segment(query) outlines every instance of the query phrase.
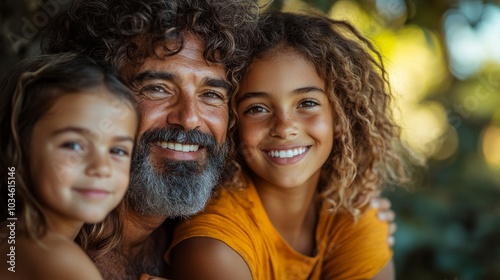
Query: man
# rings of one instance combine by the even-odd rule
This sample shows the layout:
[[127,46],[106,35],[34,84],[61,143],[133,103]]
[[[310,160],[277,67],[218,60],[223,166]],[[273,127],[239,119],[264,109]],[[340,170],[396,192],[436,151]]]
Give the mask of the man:
[[249,51],[250,42],[255,26],[258,10],[253,0],[217,1],[195,0],[170,1],[157,0],[98,0],[94,1],[76,1],[66,13],[59,16],[44,38],[44,51],[50,53],[68,51],[76,51],[87,55],[117,70],[136,94],[142,111],[142,117],[138,139],[132,162],[131,182],[125,200],[121,216],[124,223],[122,246],[100,257],[98,251],[89,252],[106,279],[124,279],[137,277],[142,271],[154,275],[166,275],[166,268],[162,260],[168,244],[168,226],[162,226],[168,217],[180,217],[195,214],[203,208],[225,167],[226,158],[234,149],[226,139],[230,112],[228,105],[229,97],[237,86],[239,75]]
[[[98,266],[105,279],[135,279],[142,271],[152,275],[169,276],[162,257],[168,246],[169,231],[172,227],[167,218],[189,216],[203,209],[215,184],[229,178],[232,166],[228,157],[236,150],[230,139],[226,139],[227,131],[235,122],[228,103],[229,97],[235,90],[249,53],[258,14],[256,0],[173,0],[109,0],[81,1],[77,0],[68,12],[59,16],[44,38],[44,51],[49,53],[71,51],[83,53],[115,69],[136,93],[142,112],[142,117],[136,147],[132,161],[130,186],[123,205],[117,212],[124,225],[122,241],[118,247],[102,255],[99,248],[106,239],[96,240],[90,248],[89,253]],[[117,233],[107,232],[108,237]]]

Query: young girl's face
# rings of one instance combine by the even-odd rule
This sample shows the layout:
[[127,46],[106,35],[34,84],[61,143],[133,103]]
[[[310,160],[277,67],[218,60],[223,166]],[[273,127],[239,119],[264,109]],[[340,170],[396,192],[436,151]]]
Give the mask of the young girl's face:
[[128,185],[131,155],[138,121],[135,113],[131,107],[108,92],[107,88],[101,87],[93,90],[63,95],[58,98],[49,110],[34,124],[30,146],[30,169],[35,194],[45,213],[53,221],[82,221],[88,223],[100,222],[122,199]]
[[333,112],[326,93],[326,86],[324,80],[319,77],[313,65],[296,52],[292,50],[285,50],[264,60],[257,60],[252,63],[250,70],[244,78],[236,98],[239,121],[239,135],[243,151],[244,160],[252,171],[260,178],[274,185],[285,187],[293,187],[309,182],[317,184],[321,167],[328,158],[331,152],[333,143]]

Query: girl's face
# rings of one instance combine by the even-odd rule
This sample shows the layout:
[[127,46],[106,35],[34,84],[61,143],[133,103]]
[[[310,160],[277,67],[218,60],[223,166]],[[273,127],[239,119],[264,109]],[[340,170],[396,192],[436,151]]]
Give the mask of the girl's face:
[[292,49],[273,54],[269,59],[253,61],[250,70],[244,78],[239,92],[236,98],[239,121],[239,135],[242,147],[244,160],[252,171],[261,179],[276,186],[287,187],[292,187],[308,183],[317,184],[321,168],[331,153],[333,142],[333,111],[326,93],[326,85],[323,79],[319,77],[313,65]]
[[92,90],[68,94],[59,97],[48,111],[34,124],[30,146],[30,169],[35,194],[43,209],[44,213],[53,222],[78,222],[95,223],[101,221],[122,199],[128,186],[131,155],[138,123],[137,116],[131,107],[112,95],[106,88],[102,87]]

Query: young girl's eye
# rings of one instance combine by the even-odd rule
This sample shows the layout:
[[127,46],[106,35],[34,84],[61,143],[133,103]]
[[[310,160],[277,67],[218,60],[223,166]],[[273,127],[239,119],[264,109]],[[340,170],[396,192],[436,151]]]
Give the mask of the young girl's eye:
[[62,144],[62,146],[63,148],[75,151],[81,151],[83,150],[83,146],[80,143],[76,142],[66,142]]
[[315,100],[310,99],[306,99],[306,100],[301,101],[298,107],[301,108],[305,108],[318,106],[321,104]]
[[252,106],[243,112],[246,114],[254,114],[265,113],[269,111],[264,107],[260,105],[252,105]]
[[113,147],[112,149],[111,147],[110,153],[115,155],[122,156],[128,156],[129,154],[129,153],[126,149],[117,147]]

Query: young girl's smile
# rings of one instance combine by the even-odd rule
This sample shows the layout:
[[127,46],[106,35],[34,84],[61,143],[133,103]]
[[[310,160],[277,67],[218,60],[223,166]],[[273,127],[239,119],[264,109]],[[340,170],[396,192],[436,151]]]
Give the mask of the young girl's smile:
[[239,132],[240,140],[244,150],[243,154],[245,161],[258,177],[263,178],[275,185],[291,187],[303,184],[313,176],[317,181],[321,167],[330,155],[333,143],[333,112],[326,91],[325,81],[319,77],[313,65],[292,49],[285,49],[274,52],[263,60],[258,59],[253,62],[248,73],[243,80],[237,98],[237,110],[239,118]]
[[94,223],[102,220],[121,200],[128,185],[130,162],[137,122],[132,108],[112,95],[106,92],[107,88],[101,87],[94,90],[64,95],[57,99],[51,107],[35,125],[33,129],[30,150],[30,163],[34,189],[35,193],[46,213],[51,219],[66,220],[79,220],[89,223]]

